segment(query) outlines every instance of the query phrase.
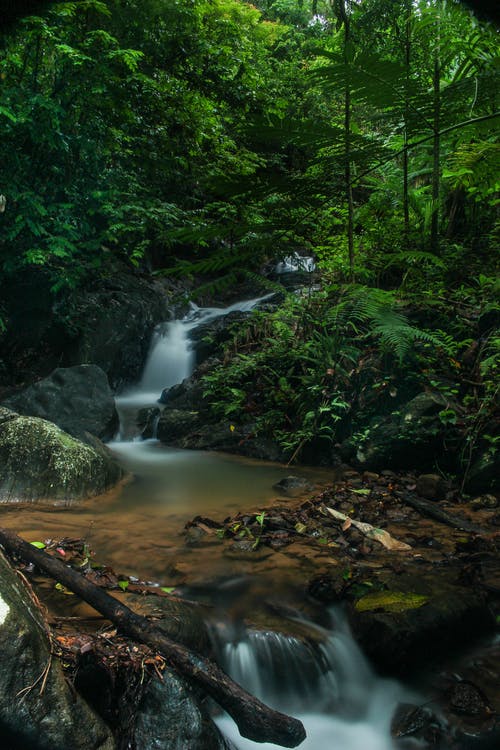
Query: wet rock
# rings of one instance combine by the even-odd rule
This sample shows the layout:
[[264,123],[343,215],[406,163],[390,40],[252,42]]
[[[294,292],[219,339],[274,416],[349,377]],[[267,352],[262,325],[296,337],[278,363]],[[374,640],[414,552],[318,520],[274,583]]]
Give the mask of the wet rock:
[[492,712],[490,704],[481,689],[472,683],[466,680],[462,680],[457,682],[450,688],[448,696],[448,704],[451,711],[458,714],[463,714],[470,717],[490,716]]
[[436,474],[423,474],[418,477],[416,484],[416,493],[422,497],[432,500],[441,500],[445,497],[447,489],[447,484],[441,476]]
[[160,628],[171,640],[183,644],[188,648],[202,654],[210,654],[210,641],[206,624],[203,615],[203,608],[191,602],[185,602],[182,598],[174,596],[153,596],[143,597],[136,594],[131,594],[125,597],[125,601],[135,612],[149,618],[153,618],[156,626]]
[[58,425],[64,431],[80,439],[84,439],[84,433],[88,432],[103,440],[109,440],[115,435],[118,425],[118,418],[112,392],[105,372],[95,365],[80,365],[67,368],[59,368],[53,371],[51,375],[9,398],[4,402],[5,406],[23,415],[39,417]]
[[171,748],[177,750],[231,750],[229,746],[202,706],[201,701],[191,687],[171,670],[166,670],[163,674],[163,681],[154,678],[147,687],[140,703],[135,726],[135,746],[143,750],[156,750]]
[[160,416],[157,427],[157,438],[168,445],[177,445],[182,439],[202,426],[202,423],[197,412],[177,409],[173,408],[169,408],[164,410]]
[[273,485],[273,489],[277,490],[281,494],[290,497],[295,497],[307,492],[312,491],[313,487],[306,479],[296,476],[290,475]]
[[498,491],[500,488],[500,452],[492,453],[487,450],[480,454],[473,463],[467,477],[464,489],[468,494],[478,494]]
[[432,746],[439,746],[444,733],[444,726],[442,722],[433,712],[430,708],[412,705],[413,704],[404,703],[399,705],[392,720],[391,727],[391,733],[394,738],[414,738],[425,742]]
[[0,406],[0,462],[2,469],[0,480],[0,502],[28,502],[40,500],[57,501],[70,501],[101,494],[119,481],[123,473],[121,468],[105,446],[93,436],[87,435],[87,440],[95,445],[85,444],[68,434],[52,423],[36,417],[24,417]]
[[457,585],[455,572],[448,577],[442,569],[438,578],[431,570],[427,575],[422,571],[412,575],[400,572],[391,583],[386,579],[388,589],[427,597],[427,601],[420,607],[403,611],[387,611],[382,608],[352,613],[351,623],[356,636],[370,659],[380,668],[400,675],[412,665],[430,660],[445,648],[450,650],[468,641],[474,633],[478,635],[492,627],[492,617],[485,599],[479,591]]
[[107,374],[112,388],[116,389],[139,380],[148,351],[152,332],[156,324],[169,318],[169,299],[160,283],[145,280],[115,262],[108,276],[103,278],[100,271],[77,291],[65,297],[68,301],[63,309],[55,302],[52,290],[53,280],[50,273],[39,267],[32,270],[24,269],[22,277],[14,285],[2,287],[2,298],[10,325],[2,341],[9,382],[33,382],[37,377],[43,377],[59,366],[70,366],[82,364],[96,364]]
[[220,352],[222,345],[230,339],[236,326],[252,315],[252,311],[247,312],[239,311],[235,311],[201,324],[192,330],[190,334],[190,338],[193,342],[197,365]]
[[483,509],[481,508],[490,509],[494,509],[498,507],[499,503],[498,498],[493,495],[489,494],[485,494],[475,498],[470,501],[470,506],[475,509]]
[[94,363],[105,371],[113,388],[118,389],[139,379],[148,351],[153,330],[157,324],[169,318],[169,300],[162,287],[126,272],[117,271],[114,276],[97,281],[92,289],[84,290],[74,298],[70,321],[73,331],[73,341],[65,348],[65,358],[72,364]]
[[[0,733],[3,747],[9,750],[46,750],[53,747],[62,750],[114,750],[115,744],[108,728],[79,695],[70,690],[58,662],[51,657],[51,648],[39,613],[21,580],[8,564],[4,556],[0,552],[0,635],[2,646],[0,653]],[[44,690],[40,689],[43,678]]]
[[[460,444],[459,430],[453,425],[442,423],[439,414],[446,409],[452,409],[453,405],[439,393],[425,393],[420,394],[396,411],[387,416],[373,420],[366,432],[365,437],[354,446],[352,439],[343,444],[342,449],[343,454],[362,468],[371,471],[380,471],[383,467],[390,465],[397,469],[406,469],[417,468],[432,469],[437,460],[449,467],[457,467],[457,456],[453,446]],[[356,452],[349,457],[349,446]]]

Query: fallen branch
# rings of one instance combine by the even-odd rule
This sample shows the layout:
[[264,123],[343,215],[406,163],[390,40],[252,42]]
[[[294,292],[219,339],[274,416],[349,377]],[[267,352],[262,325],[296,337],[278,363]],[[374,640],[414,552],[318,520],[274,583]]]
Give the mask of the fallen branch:
[[248,693],[212,662],[168,638],[163,632],[144,617],[137,614],[92,583],[70,567],[28,543],[12,532],[0,527],[0,544],[9,552],[31,563],[78,595],[108,619],[118,626],[122,633],[153,648],[162,654],[177,672],[195,684],[211,697],[235,720],[241,735],[255,741],[273,743],[286,747],[297,747],[306,737],[302,723],[294,718],[273,710]]
[[484,534],[485,530],[474,524],[464,519],[449,513],[434,503],[408,494],[398,497],[398,500],[410,506],[416,510],[421,514],[429,517],[453,528],[469,532]]

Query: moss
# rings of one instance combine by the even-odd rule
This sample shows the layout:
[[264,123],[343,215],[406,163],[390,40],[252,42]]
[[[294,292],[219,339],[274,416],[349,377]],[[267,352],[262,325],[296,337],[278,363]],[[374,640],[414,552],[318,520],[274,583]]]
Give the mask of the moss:
[[384,591],[380,592],[375,592],[365,595],[356,602],[355,607],[358,612],[361,612],[381,609],[388,612],[402,612],[407,610],[419,608],[428,602],[429,598],[426,596],[413,593],[407,593],[391,591]]
[[77,440],[52,423],[35,417],[17,417],[0,425],[0,461],[4,468],[2,479],[0,483],[0,500],[16,501],[44,499],[58,499],[71,500],[102,493],[119,478],[119,473],[111,458],[101,455],[91,447]]

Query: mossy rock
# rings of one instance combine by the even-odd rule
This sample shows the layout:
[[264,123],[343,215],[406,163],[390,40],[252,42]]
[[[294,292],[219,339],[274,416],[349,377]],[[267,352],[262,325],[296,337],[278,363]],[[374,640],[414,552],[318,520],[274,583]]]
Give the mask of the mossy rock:
[[123,471],[104,445],[98,450],[77,440],[52,423],[36,417],[24,417],[0,406],[0,464],[2,471],[0,478],[0,502],[64,501],[68,502],[100,494],[118,482]]

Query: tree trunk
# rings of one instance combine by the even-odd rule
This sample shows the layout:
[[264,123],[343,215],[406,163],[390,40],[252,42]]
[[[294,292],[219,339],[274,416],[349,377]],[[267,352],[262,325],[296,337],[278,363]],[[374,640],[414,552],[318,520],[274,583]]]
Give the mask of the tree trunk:
[[161,653],[178,673],[192,682],[213,698],[235,721],[242,736],[258,742],[267,742],[294,748],[303,741],[306,735],[302,723],[296,719],[271,709],[243,689],[211,661],[170,640],[163,632],[144,617],[138,615],[71,568],[23,540],[12,532],[0,527],[0,544],[9,552],[35,565],[42,571],[58,581],[78,595],[120,628],[121,632],[147,645]]
[[434,133],[433,142],[432,197],[432,206],[430,240],[430,251],[436,254],[439,252],[439,206],[440,184],[440,108],[441,104],[440,87],[441,64],[440,63],[440,20],[438,15],[437,22],[437,39],[435,44],[434,57],[433,82],[433,129]]

